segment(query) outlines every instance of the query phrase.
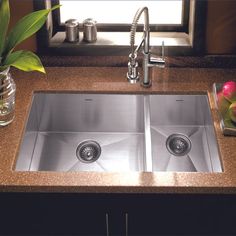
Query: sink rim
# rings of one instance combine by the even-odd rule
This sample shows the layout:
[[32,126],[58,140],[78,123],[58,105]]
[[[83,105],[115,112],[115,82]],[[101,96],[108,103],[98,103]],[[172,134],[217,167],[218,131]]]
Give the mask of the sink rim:
[[[103,95],[141,95],[145,97],[149,97],[151,95],[186,95],[190,96],[199,95],[205,95],[207,98],[209,103],[209,94],[206,92],[190,92],[192,93],[186,92],[169,92],[154,92],[146,94],[146,93],[141,92],[123,93],[124,92],[116,93],[111,93],[97,92],[93,93],[89,92],[74,92],[60,91],[59,93],[55,91],[51,92],[52,91],[47,91],[46,93],[43,91],[35,91],[34,95],[35,94],[84,94]],[[221,154],[219,151],[218,142],[216,142],[218,151],[218,154],[221,162]],[[209,104],[209,109],[211,113],[211,120],[212,118],[212,113],[210,105]],[[214,124],[213,122],[212,126],[215,133],[215,129]],[[147,167],[149,165],[149,168],[147,169],[150,169],[150,164],[148,164],[146,162]],[[143,171],[145,172],[154,172],[151,170],[149,171]],[[222,172],[223,170],[223,165],[221,164]],[[14,171],[18,171],[15,167],[14,170]],[[17,156],[17,161],[19,158],[19,156]],[[216,140],[216,136],[215,134],[215,138]],[[147,154],[145,155],[149,155],[151,154]],[[31,111],[31,110],[32,109],[28,110]],[[142,171],[138,171],[141,172],[143,172]],[[147,130],[146,128],[145,131]],[[25,130],[24,133],[25,135]],[[27,125],[27,122],[26,123]],[[146,151],[147,153],[147,150]],[[16,168],[16,165],[15,166]]]

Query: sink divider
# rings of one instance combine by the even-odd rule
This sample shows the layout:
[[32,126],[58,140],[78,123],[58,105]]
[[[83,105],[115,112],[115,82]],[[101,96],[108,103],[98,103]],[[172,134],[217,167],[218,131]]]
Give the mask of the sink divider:
[[145,138],[145,150],[144,167],[144,171],[147,172],[152,172],[152,153],[151,136],[150,118],[150,99],[149,95],[144,95],[144,120]]

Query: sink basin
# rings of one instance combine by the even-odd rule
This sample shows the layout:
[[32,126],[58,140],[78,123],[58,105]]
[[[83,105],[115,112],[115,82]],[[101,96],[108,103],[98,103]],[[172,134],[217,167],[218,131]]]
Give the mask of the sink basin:
[[[144,124],[143,97],[140,95],[106,95],[84,94],[52,94],[38,93],[34,95],[33,102],[27,126],[18,161],[15,170],[45,171],[143,171],[144,149]],[[99,149],[101,150],[99,156]]]
[[16,165],[16,171],[111,171],[115,172],[130,171],[144,171],[149,172],[156,171],[221,172],[222,170],[209,107],[207,95],[151,95],[117,94],[89,94],[67,93],[35,93]]
[[151,131],[153,171],[165,171],[210,172],[220,172],[222,171],[212,122],[207,96],[201,95],[150,95],[150,125]]

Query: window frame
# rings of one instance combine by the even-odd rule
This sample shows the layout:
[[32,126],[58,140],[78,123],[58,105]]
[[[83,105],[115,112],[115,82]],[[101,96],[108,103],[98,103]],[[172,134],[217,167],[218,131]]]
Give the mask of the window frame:
[[[168,37],[179,37],[183,40],[188,41],[188,45],[177,44],[168,48],[168,55],[203,55],[205,51],[205,35],[206,11],[207,1],[187,0],[183,0],[183,21],[181,26],[171,25],[150,25],[150,32],[156,32],[155,36],[161,33],[168,34]],[[114,50],[117,45],[92,45],[94,44],[87,45],[81,44],[83,45],[72,44],[68,45],[68,43],[62,42],[54,44],[53,37],[60,32],[65,32],[65,25],[60,23],[60,9],[57,9],[52,12],[48,18],[47,23],[37,34],[38,53],[42,54],[77,55],[78,51],[83,53],[79,55],[118,55],[126,55],[129,51],[129,45],[122,47],[118,46],[119,50]],[[129,33],[130,29],[130,25],[118,24],[112,24],[112,29],[110,24],[97,24],[98,32],[125,32]],[[59,0],[33,0],[35,10],[53,7],[55,5],[59,4]],[[137,31],[142,32],[143,27],[138,25]],[[104,47],[114,49],[108,50],[103,50]]]

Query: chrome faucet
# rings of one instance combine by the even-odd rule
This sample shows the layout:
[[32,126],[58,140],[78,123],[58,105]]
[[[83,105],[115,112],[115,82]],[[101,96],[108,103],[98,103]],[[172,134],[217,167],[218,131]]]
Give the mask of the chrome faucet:
[[[137,54],[140,49],[143,48],[143,79],[141,83],[142,87],[150,87],[151,85],[150,72],[150,68],[154,66],[161,67],[161,68],[165,67],[164,52],[164,42],[162,42],[162,57],[155,57],[151,56],[150,45],[150,39],[149,18],[148,8],[144,7],[139,9],[138,10],[135,15],[131,26],[130,38],[131,52],[129,55],[127,78],[130,83],[135,83],[139,80],[140,76],[138,70]],[[138,22],[140,17],[141,17],[142,13],[144,13],[144,22],[143,37],[139,45],[138,45],[135,50],[135,36]]]

